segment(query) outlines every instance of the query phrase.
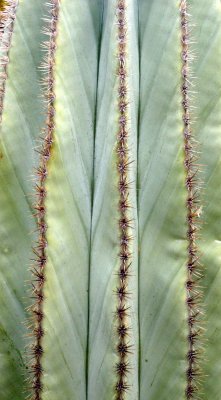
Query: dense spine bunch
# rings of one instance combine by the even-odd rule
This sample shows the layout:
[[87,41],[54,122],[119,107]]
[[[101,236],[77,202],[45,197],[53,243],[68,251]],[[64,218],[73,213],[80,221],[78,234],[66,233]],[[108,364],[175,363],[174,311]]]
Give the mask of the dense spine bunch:
[[127,97],[127,55],[126,50],[127,31],[126,8],[126,0],[117,0],[117,25],[118,29],[117,36],[118,44],[117,63],[118,87],[118,111],[119,121],[118,119],[119,129],[117,135],[117,162],[119,199],[119,226],[120,244],[119,255],[120,267],[118,273],[118,286],[116,291],[117,299],[117,309],[116,313],[117,319],[117,335],[118,339],[117,348],[118,360],[115,367],[117,376],[117,380],[115,388],[115,396],[116,400],[120,400],[124,399],[125,393],[129,388],[127,378],[129,370],[128,354],[130,353],[131,346],[129,342],[129,332],[128,319],[129,307],[127,302],[129,294],[128,291],[128,280],[130,273],[131,259],[132,255],[130,254],[129,245],[131,238],[130,233],[132,221],[129,214],[129,201],[130,193],[129,188],[130,184],[128,180],[128,169],[130,165],[128,143],[128,134],[127,111],[128,104]]
[[54,107],[55,96],[54,79],[55,53],[56,49],[57,24],[59,9],[59,0],[51,0],[49,18],[45,19],[48,25],[44,32],[48,37],[48,40],[42,45],[46,53],[42,66],[45,76],[43,83],[44,87],[44,93],[47,113],[46,126],[43,133],[42,143],[40,151],[40,160],[37,172],[38,181],[35,188],[37,199],[35,206],[38,229],[38,240],[37,245],[34,249],[35,258],[32,273],[34,277],[34,281],[32,285],[33,292],[34,303],[31,309],[33,320],[32,328],[32,333],[34,337],[34,341],[31,347],[31,356],[30,367],[32,379],[32,400],[41,400],[42,386],[42,376],[43,372],[41,362],[43,353],[42,340],[44,334],[43,327],[43,308],[44,292],[45,270],[47,259],[46,250],[47,244],[46,231],[47,233],[45,200],[47,195],[45,185],[46,180],[48,173],[48,164],[50,157],[53,143],[54,123],[55,108]]
[[2,118],[3,104],[5,91],[5,87],[7,76],[7,66],[9,62],[9,52],[13,30],[15,18],[16,18],[16,9],[18,4],[18,0],[8,0],[0,3],[0,59],[0,123]]
[[200,375],[199,360],[201,350],[199,337],[201,333],[200,323],[201,315],[201,309],[200,305],[201,293],[198,283],[201,277],[201,266],[199,260],[199,253],[197,248],[197,244],[199,225],[199,219],[201,211],[199,204],[199,180],[197,176],[198,169],[196,145],[192,136],[191,126],[190,97],[191,90],[190,69],[189,64],[191,59],[190,54],[190,30],[188,8],[187,0],[182,0],[180,9],[181,23],[182,62],[182,97],[184,132],[185,167],[186,171],[187,204],[187,225],[188,253],[187,272],[186,289],[187,297],[186,297],[188,321],[188,349],[187,358],[188,366],[186,372],[187,376],[186,399],[195,399],[199,392],[199,377]]

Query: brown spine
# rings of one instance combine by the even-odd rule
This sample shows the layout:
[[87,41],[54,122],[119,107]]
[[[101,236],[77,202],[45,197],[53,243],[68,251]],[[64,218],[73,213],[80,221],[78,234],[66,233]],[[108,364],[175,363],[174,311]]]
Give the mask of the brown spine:
[[202,315],[202,310],[201,299],[202,295],[199,285],[199,281],[202,276],[202,267],[199,260],[199,252],[197,246],[201,208],[199,202],[199,190],[200,182],[198,176],[199,163],[197,165],[197,144],[193,137],[191,126],[191,108],[190,104],[191,90],[191,84],[190,63],[191,59],[190,46],[190,29],[188,9],[188,1],[182,0],[180,8],[181,25],[182,65],[182,97],[184,133],[184,143],[186,179],[187,199],[186,203],[187,211],[187,229],[188,251],[186,290],[186,298],[188,325],[188,346],[187,361],[188,365],[186,373],[187,380],[186,393],[186,398],[189,399],[199,398],[199,388],[200,366],[199,367],[202,339],[201,341],[202,330],[200,326]]
[[128,121],[127,110],[128,106],[127,73],[127,31],[126,4],[126,0],[118,0],[116,9],[118,30],[117,34],[118,48],[117,58],[118,92],[118,111],[119,121],[118,119],[119,128],[117,136],[117,145],[116,149],[117,153],[118,189],[120,198],[119,203],[119,231],[120,235],[119,252],[119,258],[120,266],[118,274],[118,286],[116,290],[117,300],[117,308],[116,312],[117,322],[117,338],[118,336],[117,350],[118,360],[115,369],[117,376],[117,381],[115,387],[115,400],[124,400],[125,394],[129,388],[128,379],[129,367],[128,355],[131,351],[131,346],[129,340],[129,328],[128,324],[129,306],[127,302],[129,296],[128,287],[128,281],[130,274],[130,270],[132,259],[132,254],[130,254],[129,246],[132,239],[130,235],[130,231],[133,226],[133,222],[129,215],[130,201],[130,183],[128,180],[128,169],[131,162],[129,158],[128,139]]
[[38,239],[37,244],[34,250],[35,257],[32,269],[33,278],[32,285],[32,294],[34,302],[31,308],[33,322],[32,327],[33,342],[31,346],[31,358],[30,365],[32,392],[31,399],[36,400],[41,400],[43,387],[42,382],[43,371],[42,364],[42,359],[43,351],[42,340],[44,335],[43,324],[44,314],[43,310],[44,294],[45,270],[47,262],[47,256],[46,252],[47,244],[47,235],[46,212],[45,202],[47,194],[46,187],[46,181],[48,173],[48,165],[50,158],[52,149],[54,132],[54,122],[55,110],[54,105],[55,99],[54,74],[57,30],[59,9],[59,0],[50,0],[49,7],[49,16],[46,20],[48,27],[44,30],[44,34],[48,36],[48,40],[43,45],[46,55],[42,67],[45,77],[43,82],[47,116],[46,119],[46,126],[43,132],[42,144],[39,152],[40,156],[39,166],[37,170],[37,177],[38,181],[35,187],[37,201],[34,207],[36,214],[38,229]]

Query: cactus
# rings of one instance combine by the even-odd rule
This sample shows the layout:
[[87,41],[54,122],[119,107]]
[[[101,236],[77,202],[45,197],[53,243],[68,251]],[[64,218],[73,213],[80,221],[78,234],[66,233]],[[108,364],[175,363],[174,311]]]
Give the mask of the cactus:
[[203,0],[86,0],[0,0],[0,250],[0,392],[2,400],[71,400],[179,400],[183,399],[220,400],[220,347],[221,342],[220,303],[220,179],[221,122],[219,110],[221,104],[219,71],[221,66],[221,8],[219,0],[209,3]]

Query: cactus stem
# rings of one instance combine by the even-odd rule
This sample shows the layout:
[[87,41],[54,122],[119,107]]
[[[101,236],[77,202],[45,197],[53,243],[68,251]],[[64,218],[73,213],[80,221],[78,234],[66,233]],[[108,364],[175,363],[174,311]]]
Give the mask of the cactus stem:
[[202,294],[198,282],[202,275],[202,267],[199,260],[199,253],[197,245],[201,210],[199,196],[200,181],[198,177],[199,165],[196,163],[197,159],[197,144],[193,136],[191,126],[192,119],[191,114],[190,96],[191,92],[190,88],[191,84],[190,63],[192,56],[189,48],[190,44],[190,34],[188,6],[187,0],[181,0],[180,7],[181,35],[182,81],[181,91],[182,95],[183,119],[184,149],[184,165],[186,173],[186,181],[187,199],[186,203],[187,211],[187,223],[188,259],[187,264],[186,297],[188,332],[188,351],[186,356],[187,362],[186,378],[187,380],[185,395],[187,399],[195,399],[199,394],[199,380],[201,373],[199,364],[201,351],[201,346],[202,342],[201,338],[202,332],[200,325],[202,317],[202,307],[201,302]]
[[5,89],[7,77],[7,68],[9,61],[9,53],[14,25],[14,22],[16,17],[16,13],[18,2],[18,0],[9,0],[0,2],[0,44],[1,50],[0,48],[1,53],[0,60],[0,123],[2,119],[3,105],[4,101]]
[[117,0],[116,8],[117,24],[117,34],[118,50],[117,54],[118,100],[118,121],[117,144],[116,148],[117,162],[119,202],[119,218],[118,222],[119,230],[119,254],[118,254],[120,265],[118,273],[117,271],[118,283],[115,292],[117,299],[116,317],[117,321],[116,333],[117,335],[117,343],[116,350],[118,358],[115,368],[116,375],[115,392],[115,400],[123,400],[125,397],[125,393],[129,390],[128,375],[130,371],[130,365],[128,360],[128,356],[132,351],[132,347],[129,341],[129,333],[128,318],[130,314],[130,308],[128,304],[128,299],[131,294],[128,290],[128,280],[131,275],[130,271],[132,262],[132,255],[129,250],[129,246],[132,239],[130,231],[133,227],[133,219],[131,219],[129,213],[130,207],[130,189],[131,183],[128,179],[128,171],[132,162],[129,155],[128,140],[129,135],[128,128],[128,121],[127,111],[128,107],[127,70],[127,51],[126,47],[127,33],[126,4],[126,0]]
[[41,400],[43,387],[42,382],[42,377],[43,373],[42,362],[43,349],[42,344],[42,339],[44,335],[43,324],[44,314],[43,310],[44,294],[45,271],[47,260],[46,247],[47,249],[47,237],[46,212],[45,201],[47,194],[45,183],[48,175],[48,163],[51,155],[54,133],[54,118],[55,112],[54,103],[55,99],[54,74],[57,28],[59,9],[59,0],[50,0],[49,7],[49,18],[46,19],[48,26],[44,31],[48,38],[43,47],[46,53],[42,66],[45,76],[43,82],[43,89],[46,106],[46,127],[44,128],[41,147],[39,153],[40,155],[39,166],[36,171],[37,177],[37,183],[35,187],[35,194],[38,202],[34,205],[35,215],[37,220],[38,232],[38,241],[36,246],[33,250],[35,256],[31,270],[33,276],[32,285],[32,297],[34,300],[30,310],[32,322],[31,327],[32,335],[34,339],[30,349],[30,354],[31,358],[30,363],[31,387],[31,400]]

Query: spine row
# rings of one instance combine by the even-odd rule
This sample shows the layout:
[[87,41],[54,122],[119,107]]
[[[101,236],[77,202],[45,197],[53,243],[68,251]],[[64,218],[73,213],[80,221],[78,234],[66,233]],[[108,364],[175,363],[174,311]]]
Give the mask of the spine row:
[[129,155],[128,140],[128,118],[127,114],[128,102],[127,71],[127,35],[126,0],[118,0],[116,9],[117,19],[117,39],[118,43],[117,62],[118,90],[118,114],[119,118],[118,122],[117,143],[116,151],[117,155],[118,186],[119,196],[119,236],[120,241],[119,246],[119,259],[120,265],[118,273],[118,285],[116,290],[117,302],[116,319],[117,317],[117,338],[118,336],[117,349],[118,360],[115,367],[117,378],[115,389],[115,400],[123,400],[125,397],[125,393],[129,390],[128,375],[130,368],[128,359],[128,355],[131,351],[131,346],[129,340],[129,328],[128,323],[129,309],[128,300],[129,296],[128,287],[128,282],[130,275],[130,270],[132,259],[132,255],[130,252],[129,246],[132,239],[130,232],[133,227],[133,222],[129,214],[130,204],[130,183],[128,179],[128,169],[131,163]]
[[44,297],[45,270],[47,262],[47,256],[46,252],[47,246],[47,235],[46,212],[45,200],[47,195],[46,186],[46,181],[48,174],[48,165],[50,158],[53,144],[55,107],[54,108],[55,96],[55,88],[54,75],[57,31],[59,8],[59,0],[50,0],[49,7],[49,16],[45,19],[47,26],[44,30],[44,34],[49,38],[43,44],[43,48],[46,53],[41,67],[44,73],[43,86],[43,90],[46,106],[46,125],[43,131],[42,143],[39,151],[40,155],[39,166],[36,171],[37,177],[37,182],[35,188],[35,192],[37,200],[34,206],[38,229],[38,240],[36,246],[33,250],[35,256],[31,270],[33,276],[32,285],[32,292],[33,304],[31,308],[32,319],[31,330],[33,341],[30,351],[30,366],[32,393],[31,399],[36,400],[41,400],[43,387],[42,382],[43,371],[42,364],[43,349],[42,344],[44,333],[43,325],[44,315],[43,309]]
[[190,103],[191,93],[191,83],[190,64],[191,60],[190,45],[190,29],[188,9],[188,4],[186,0],[182,0],[180,8],[181,27],[182,65],[182,89],[183,123],[184,127],[183,131],[184,137],[184,161],[186,173],[186,180],[187,198],[186,202],[187,212],[187,230],[188,254],[186,288],[186,298],[188,326],[188,345],[186,378],[187,376],[186,395],[187,399],[199,398],[199,378],[201,374],[199,365],[201,350],[201,339],[202,331],[200,324],[202,319],[201,300],[202,294],[200,289],[199,282],[202,276],[202,268],[199,258],[199,253],[197,245],[201,210],[199,196],[199,190],[200,182],[198,176],[199,164],[197,164],[198,157],[197,154],[197,144],[193,137],[191,126],[191,107]]

